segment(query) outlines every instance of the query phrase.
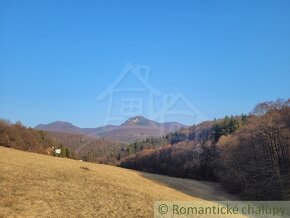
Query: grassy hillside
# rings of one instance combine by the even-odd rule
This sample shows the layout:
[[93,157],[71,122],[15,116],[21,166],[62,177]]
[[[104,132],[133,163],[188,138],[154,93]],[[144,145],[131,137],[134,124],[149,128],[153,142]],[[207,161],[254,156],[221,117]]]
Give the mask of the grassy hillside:
[[[138,172],[106,165],[101,165],[60,158],[15,150],[10,148],[0,147],[0,217],[115,217],[153,217],[153,203],[157,200],[196,200],[214,198],[223,196],[222,194],[213,190],[213,186],[207,183],[203,184],[199,182],[174,178]],[[197,197],[188,196],[187,191],[192,195]],[[211,204],[211,202],[205,201],[205,204]],[[173,189],[178,187],[181,191]],[[185,186],[182,186],[184,180]],[[226,196],[223,200],[227,200]]]

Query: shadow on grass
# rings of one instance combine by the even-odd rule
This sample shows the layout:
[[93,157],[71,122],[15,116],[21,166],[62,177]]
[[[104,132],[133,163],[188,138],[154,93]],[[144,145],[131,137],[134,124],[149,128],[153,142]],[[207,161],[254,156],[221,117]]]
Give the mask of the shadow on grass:
[[139,172],[139,174],[143,177],[152,181],[158,184],[164,185],[168,187],[184,193],[193,197],[205,200],[214,201],[227,201],[238,200],[237,197],[227,193],[226,192],[221,186],[219,183],[210,182],[204,181],[199,181],[191,179],[188,179],[178,178],[154,174],[143,172]]

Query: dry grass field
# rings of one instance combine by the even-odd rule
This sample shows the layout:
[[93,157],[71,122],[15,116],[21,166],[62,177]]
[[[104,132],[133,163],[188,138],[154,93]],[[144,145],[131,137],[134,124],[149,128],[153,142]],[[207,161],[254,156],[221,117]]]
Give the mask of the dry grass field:
[[[205,196],[208,198],[215,198],[215,195],[221,196],[221,192],[215,192],[210,189],[210,185],[193,181],[193,186],[188,190],[181,187],[183,179],[176,179],[168,177],[142,173],[134,171],[111,166],[95,164],[25,152],[7,148],[0,147],[0,217],[114,217],[153,217],[153,203],[157,200],[199,200]],[[190,180],[185,180],[186,186],[190,186]],[[187,192],[192,195],[196,194],[196,198],[185,193]],[[180,187],[181,191],[173,189]],[[211,202],[204,202],[211,205]],[[209,190],[207,194],[207,187]]]

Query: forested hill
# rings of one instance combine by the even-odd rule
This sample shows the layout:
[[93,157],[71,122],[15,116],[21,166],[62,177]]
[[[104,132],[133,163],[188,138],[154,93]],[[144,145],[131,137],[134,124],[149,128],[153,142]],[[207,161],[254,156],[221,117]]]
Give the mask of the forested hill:
[[49,136],[44,132],[35,130],[31,128],[27,128],[19,122],[13,124],[8,121],[4,120],[0,120],[0,146],[9,147],[21,150],[39,153],[48,154],[52,154],[52,147],[59,148],[60,144]]
[[220,181],[228,191],[239,195],[245,199],[252,200],[264,200],[285,199],[290,200],[290,100],[284,101],[278,100],[274,102],[265,102],[258,105],[254,108],[253,112],[248,115],[232,117],[227,116],[223,119],[205,123],[175,132],[162,139],[153,141],[149,145],[145,143],[131,145],[131,148],[139,148],[140,151],[121,160],[120,166],[133,169],[172,176],[192,178],[213,181]]

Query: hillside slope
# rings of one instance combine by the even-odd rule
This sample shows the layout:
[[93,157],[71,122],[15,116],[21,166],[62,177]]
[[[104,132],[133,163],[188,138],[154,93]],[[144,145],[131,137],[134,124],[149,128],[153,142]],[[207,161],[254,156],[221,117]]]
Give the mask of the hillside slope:
[[[198,191],[194,191],[192,186],[190,194],[202,197],[201,198],[189,196],[184,188],[183,193],[173,189],[182,186],[183,180],[179,179],[155,175],[104,165],[95,164],[25,152],[7,148],[0,147],[0,217],[93,217],[153,217],[153,202],[159,200],[198,200],[205,199],[202,195],[208,198],[215,198],[223,194],[212,191],[212,187],[208,184],[204,183],[185,181],[186,186],[194,185]],[[204,201],[206,206],[212,202]]]

